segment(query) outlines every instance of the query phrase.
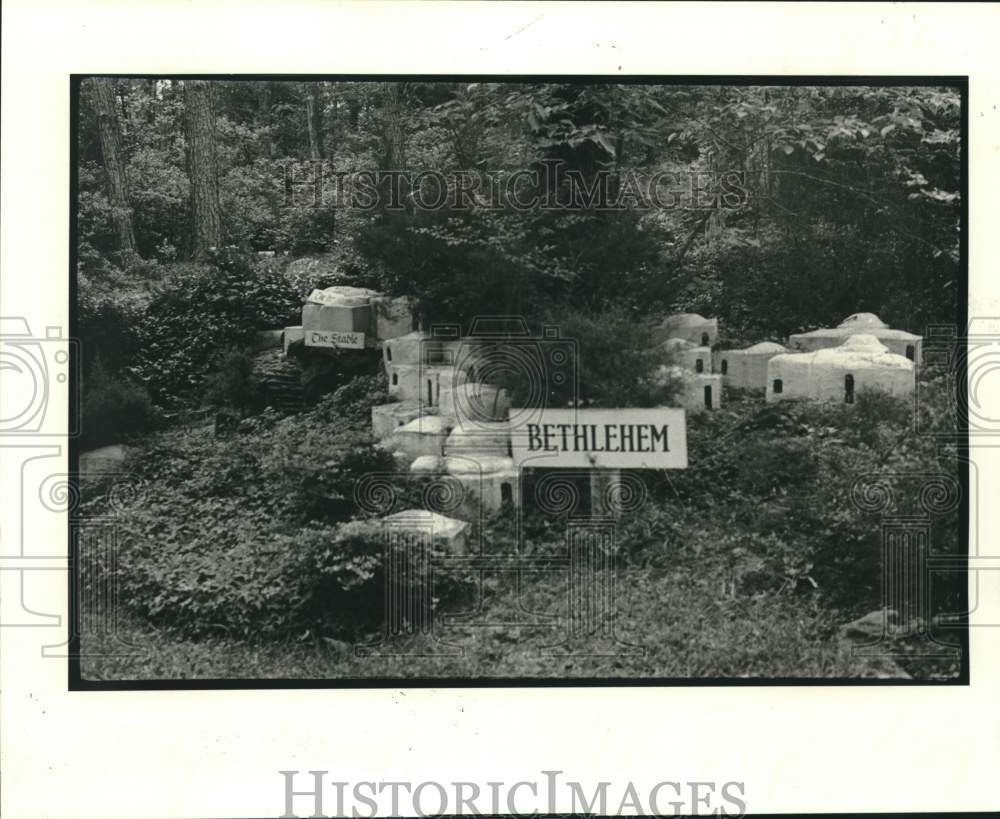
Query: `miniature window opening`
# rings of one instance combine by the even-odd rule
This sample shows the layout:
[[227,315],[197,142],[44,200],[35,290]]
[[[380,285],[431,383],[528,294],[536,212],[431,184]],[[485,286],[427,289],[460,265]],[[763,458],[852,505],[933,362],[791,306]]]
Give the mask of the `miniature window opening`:
[[773,389],[773,393],[778,394],[782,393],[783,389],[783,384],[781,379],[774,379],[772,387]]

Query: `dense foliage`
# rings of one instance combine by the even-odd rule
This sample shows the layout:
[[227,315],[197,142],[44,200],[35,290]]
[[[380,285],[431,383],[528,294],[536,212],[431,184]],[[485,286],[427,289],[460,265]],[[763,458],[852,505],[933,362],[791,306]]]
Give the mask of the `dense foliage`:
[[[83,342],[84,432],[88,446],[148,434],[129,465],[146,483],[141,497],[121,510],[120,590],[134,616],[191,635],[359,634],[371,628],[381,610],[382,547],[353,495],[363,475],[395,472],[392,458],[369,438],[370,406],[388,400],[376,353],[312,358],[292,349],[308,401],[336,384],[347,384],[306,411],[286,417],[267,409],[255,352],[259,332],[299,322],[301,303],[311,290],[339,282],[417,296],[422,324],[459,323],[468,332],[482,316],[515,316],[536,335],[552,324],[571,347],[574,379],[548,386],[546,401],[610,407],[669,405],[675,385],[656,374],[668,356],[652,349],[651,326],[668,314],[685,310],[719,318],[726,347],[834,324],[859,310],[920,334],[928,323],[957,323],[960,299],[960,96],[946,87],[754,87],[627,84],[221,81],[211,83],[217,175],[204,190],[218,190],[221,241],[195,254],[191,168],[182,80],[116,80],[112,96],[81,85],[77,219],[78,333]],[[733,392],[723,408],[688,424],[689,469],[640,475],[649,497],[619,527],[620,564],[651,589],[677,575],[684,600],[722,590],[714,618],[774,609],[797,628],[800,610],[863,614],[879,605],[881,518],[858,505],[849,490],[858,475],[956,475],[958,462],[926,430],[954,430],[952,387],[934,367],[924,367],[918,407],[876,392],[860,392],[854,407],[788,403],[772,405]],[[564,517],[529,514],[518,545],[510,521],[498,516],[480,533],[489,547],[555,557],[564,547]],[[155,432],[162,410],[209,405],[237,411],[227,435],[180,427]],[[123,185],[103,156],[110,99],[115,102],[134,248],[123,248],[123,209],[110,204]],[[326,184],[342,175],[398,171],[371,181],[383,201],[376,208],[332,203]],[[959,552],[957,507],[933,517],[933,547],[946,555]],[[895,493],[899,515],[919,512],[922,489],[902,484]],[[962,608],[958,582],[935,591],[938,610]],[[678,633],[661,635],[669,646],[698,638],[693,615]],[[756,668],[751,649],[735,643],[728,652]],[[548,584],[528,584],[528,597],[550,593]],[[437,185],[441,206],[421,207]],[[505,382],[517,402],[526,385]],[[462,594],[459,582],[441,596]]]
[[[422,490],[415,480],[398,476],[390,454],[372,446],[366,432],[369,402],[382,400],[370,379],[360,378],[304,413],[282,419],[271,411],[243,422],[235,434],[220,438],[204,433],[161,432],[136,453],[130,467],[144,479],[143,492],[120,512],[118,576],[129,609],[157,623],[190,633],[281,634],[317,628],[347,637],[376,628],[381,605],[383,542],[354,495],[363,477],[380,473],[416,505]],[[638,473],[646,486],[645,500],[623,518],[617,538],[621,564],[628,571],[684,573],[716,579],[725,597],[756,600],[805,595],[854,617],[880,605],[881,516],[860,506],[850,488],[859,475],[878,476],[892,482],[896,514],[920,514],[924,485],[906,476],[957,476],[957,459],[925,432],[945,432],[951,423],[951,396],[944,375],[931,373],[923,381],[919,408],[880,393],[861,391],[856,407],[846,413],[840,405],[734,403],[689,425],[690,469],[667,473]],[[519,545],[532,555],[558,557],[564,550],[566,516],[530,512]],[[931,518],[935,554],[960,555],[958,504]],[[479,533],[488,552],[504,553],[516,547],[511,520],[501,515]],[[961,610],[963,586],[958,576],[935,581],[935,612]],[[467,593],[467,578],[445,572],[438,577],[438,595],[447,601]]]
[[294,322],[301,304],[275,265],[255,262],[249,255],[232,248],[223,248],[211,254],[208,264],[173,269],[171,277],[163,282],[139,318],[136,332],[138,347],[131,370],[150,390],[157,399],[164,402],[189,395],[202,386],[203,379],[220,353],[228,348],[253,346],[257,331]]
[[[332,251],[344,270],[420,296],[434,318],[467,320],[480,313],[533,313],[540,304],[573,302],[598,308],[615,301],[644,313],[680,308],[710,313],[747,335],[788,332],[829,323],[862,308],[912,330],[954,314],[958,296],[959,96],[956,89],[900,87],[700,87],[645,85],[269,82],[220,81],[214,84],[224,243],[294,255]],[[171,263],[184,256],[189,222],[181,82],[117,81],[137,248],[143,259]],[[79,266],[88,275],[107,276],[116,258],[90,91],[84,82],[80,137]],[[374,210],[334,206],[335,174],[407,170],[395,197]],[[442,208],[418,209],[411,194],[431,195],[412,177],[426,171],[445,173],[449,186]],[[509,196],[494,197],[517,173],[516,199],[558,206],[518,208]],[[319,109],[309,128],[305,116],[307,101]]]

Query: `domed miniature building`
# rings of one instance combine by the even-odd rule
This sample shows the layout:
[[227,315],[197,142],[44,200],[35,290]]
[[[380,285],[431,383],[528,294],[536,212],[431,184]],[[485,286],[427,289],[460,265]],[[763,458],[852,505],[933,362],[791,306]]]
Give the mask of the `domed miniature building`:
[[713,370],[721,375],[725,386],[744,389],[765,390],[767,382],[767,365],[772,357],[790,352],[784,346],[771,342],[762,342],[740,350],[732,350],[716,351],[713,355]]
[[680,338],[700,346],[710,346],[718,340],[718,319],[707,319],[698,314],[692,313],[682,313],[669,316],[653,329],[654,342],[658,344],[670,338]]
[[520,505],[520,476],[512,458],[485,454],[464,454],[459,456],[450,455],[444,459],[448,473],[461,483],[466,494],[473,506],[473,514],[480,509],[488,513],[498,512],[505,504]]
[[858,392],[863,389],[878,389],[893,395],[904,396],[912,394],[914,387],[914,363],[907,357],[893,353],[872,334],[856,334],[847,338],[842,345],[813,352],[776,355],[768,361],[766,401],[770,402],[792,399],[854,403]]
[[424,415],[396,428],[385,440],[382,445],[390,451],[405,453],[411,461],[423,455],[431,455],[442,456],[453,422],[449,419],[438,416]]
[[794,334],[789,337],[789,345],[797,350],[808,352],[839,346],[850,336],[858,334],[869,334],[886,346],[889,352],[904,356],[914,362],[920,362],[922,337],[901,330],[891,329],[873,313],[857,313],[848,317],[835,328],[820,329],[804,333]]
[[700,346],[681,338],[670,338],[658,345],[655,349],[659,351],[664,351],[672,362],[696,373],[710,373],[712,369],[711,364],[712,359],[710,346]]
[[722,390],[722,376],[713,374],[691,372],[677,365],[665,366],[658,367],[654,379],[661,384],[666,384],[673,380],[677,382],[678,390],[674,396],[673,405],[683,407],[692,412],[717,409],[721,406]]

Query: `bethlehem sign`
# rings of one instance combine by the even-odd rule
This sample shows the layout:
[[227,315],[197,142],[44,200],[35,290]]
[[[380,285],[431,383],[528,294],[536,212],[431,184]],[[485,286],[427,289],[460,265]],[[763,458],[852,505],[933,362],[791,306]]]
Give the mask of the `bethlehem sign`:
[[567,467],[629,469],[648,469],[687,468],[685,410],[676,408],[650,409],[582,409],[510,410],[513,421],[511,436],[513,458],[518,467]]

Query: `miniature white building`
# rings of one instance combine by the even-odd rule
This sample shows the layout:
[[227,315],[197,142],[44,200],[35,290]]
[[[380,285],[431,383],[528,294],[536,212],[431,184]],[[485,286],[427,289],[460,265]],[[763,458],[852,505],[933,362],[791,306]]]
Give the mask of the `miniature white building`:
[[383,359],[387,372],[390,366],[410,365],[415,366],[425,362],[425,345],[429,336],[425,332],[414,331],[393,339],[385,340],[382,345]]
[[911,395],[914,389],[914,363],[907,357],[890,352],[877,338],[869,334],[857,334],[849,337],[840,347],[821,349],[813,352],[776,355],[768,363],[766,401],[771,402],[792,399],[854,403],[858,390],[876,388],[896,396]]
[[440,456],[444,454],[444,448],[453,422],[449,419],[438,416],[426,415],[417,418],[397,428],[383,441],[383,446],[391,452],[401,452],[406,454],[410,461],[424,455]]
[[418,538],[428,538],[435,546],[452,555],[465,555],[468,550],[466,538],[470,523],[458,520],[426,510],[412,509],[402,511],[382,518],[380,524],[383,529],[405,534]]
[[319,290],[313,290],[302,309],[302,325],[305,331],[359,332],[368,333],[372,327],[371,299],[380,295],[376,290],[347,286],[335,286]]
[[677,391],[674,397],[674,404],[693,412],[717,409],[721,407],[722,395],[722,376],[717,374],[691,372],[677,365],[664,366],[658,368],[655,378],[661,383],[667,383],[672,380],[677,382]]
[[402,364],[398,365],[392,365],[386,368],[388,394],[401,401],[414,401],[423,403],[421,388],[422,384],[421,375],[421,366],[417,364]]
[[798,334],[794,334],[789,337],[789,345],[797,350],[808,352],[840,346],[852,335],[866,334],[874,337],[892,353],[904,356],[912,361],[919,363],[921,359],[922,337],[902,330],[891,329],[873,313],[857,313],[848,317],[835,328],[826,328]]
[[436,403],[440,413],[456,419],[459,424],[468,422],[477,423],[506,421],[509,416],[510,403],[506,390],[496,386],[479,382],[463,382],[441,386]]
[[448,456],[473,457],[484,455],[511,457],[511,435],[509,423],[501,422],[491,423],[468,423],[455,426],[451,431],[445,444],[444,454]]
[[398,428],[423,415],[428,414],[428,410],[417,401],[402,401],[372,407],[371,412],[373,437],[380,442],[390,435]]
[[512,504],[516,506],[520,504],[520,476],[512,458],[492,455],[463,455],[461,456],[448,456],[445,460],[447,472],[461,483],[469,500],[479,508],[469,509],[470,515],[478,515],[479,509],[488,513],[499,512],[505,504]]
[[282,334],[282,341],[283,351],[286,356],[288,355],[290,346],[295,343],[300,341],[304,341],[305,335],[303,326],[293,326],[285,327]]
[[302,328],[304,332],[315,331],[338,332],[360,332],[366,335],[366,346],[372,346],[377,342],[409,334],[413,330],[414,320],[415,300],[408,296],[390,297],[371,289],[340,285],[312,291],[302,309]]
[[654,342],[658,344],[670,338],[681,338],[699,346],[711,346],[718,340],[718,319],[705,319],[700,315],[692,313],[682,313],[667,317],[653,330]]
[[721,375],[725,386],[743,389],[765,390],[767,383],[767,363],[774,356],[790,352],[784,346],[771,342],[762,342],[740,350],[732,350],[716,351],[713,355],[713,370]]
[[723,383],[722,376],[717,374],[697,374],[689,374],[685,386],[683,404],[689,410],[714,410],[721,408]]
[[670,338],[658,345],[655,349],[665,351],[674,363],[694,373],[711,373],[712,352],[710,347],[697,345],[682,338]]
[[445,457],[436,455],[424,455],[418,457],[411,463],[409,468],[412,473],[442,473],[446,471],[445,462]]

